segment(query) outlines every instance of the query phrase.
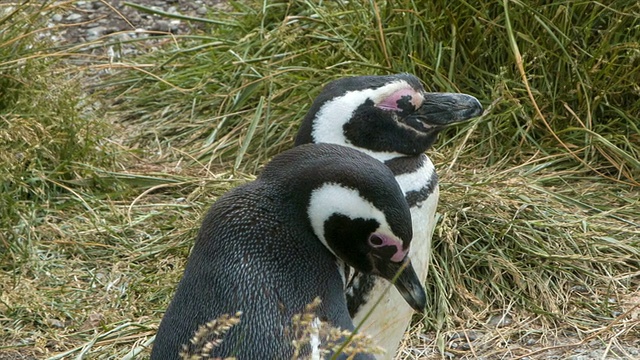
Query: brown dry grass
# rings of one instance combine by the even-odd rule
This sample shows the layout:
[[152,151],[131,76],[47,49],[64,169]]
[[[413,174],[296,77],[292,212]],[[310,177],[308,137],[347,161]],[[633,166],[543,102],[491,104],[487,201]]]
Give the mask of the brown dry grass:
[[[93,56],[85,67],[68,66],[68,55],[82,59],[79,47],[60,52],[37,40],[42,10],[61,11],[53,7],[34,7],[34,2],[12,15],[2,14],[0,38],[0,227],[0,358],[144,358],[180,275],[203,211],[227,189],[250,180],[265,161],[289,146],[297,125],[320,86],[329,79],[350,74],[408,71],[420,75],[432,90],[469,92],[479,97],[489,110],[483,117],[444,134],[440,146],[430,153],[442,176],[442,198],[430,280],[427,317],[416,320],[398,357],[403,359],[455,357],[500,359],[523,358],[638,358],[638,299],[640,258],[639,187],[638,75],[640,71],[637,43],[632,36],[639,23],[637,2],[616,2],[615,7],[571,2],[533,7],[518,2],[466,4],[400,2],[361,6],[358,2],[318,6],[311,2],[294,1],[266,6],[247,1],[230,12],[211,15],[231,25],[211,28],[205,34],[158,40],[166,47],[144,58],[120,58],[117,63]],[[77,96],[86,76],[107,68],[120,75],[99,83],[94,97]],[[494,325],[502,314],[509,314],[510,324]],[[86,107],[99,97],[103,106]]]

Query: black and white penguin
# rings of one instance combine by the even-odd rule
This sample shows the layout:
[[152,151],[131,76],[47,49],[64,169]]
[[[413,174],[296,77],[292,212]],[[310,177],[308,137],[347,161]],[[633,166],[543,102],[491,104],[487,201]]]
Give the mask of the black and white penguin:
[[[315,314],[321,321],[343,329],[354,330],[345,297],[345,264],[361,272],[391,279],[403,268],[395,286],[412,308],[423,309],[427,299],[408,257],[412,232],[409,207],[390,170],[380,162],[356,150],[332,144],[309,144],[289,150],[275,157],[255,181],[238,187],[220,197],[213,205],[204,219],[176,293],[160,325],[150,358],[166,360],[176,359],[184,344],[189,347],[189,341],[199,326],[224,314],[242,313],[239,324],[232,327],[212,353],[213,358],[236,357],[240,359],[291,359],[293,355],[291,323],[292,315],[299,313],[318,296],[322,301]],[[374,359],[371,354],[358,354],[356,359]]]
[[[431,251],[431,239],[435,225],[435,214],[439,194],[438,179],[433,163],[424,153],[437,139],[438,133],[448,125],[481,115],[482,107],[476,98],[463,94],[426,92],[417,77],[409,74],[398,74],[386,76],[363,76],[338,79],[326,85],[314,102],[302,123],[296,139],[296,145],[311,143],[332,143],[355,148],[383,162],[392,170],[410,206],[414,234],[410,254],[415,269],[421,282],[425,282]],[[359,274],[352,279],[347,290],[349,310],[355,324],[362,324],[361,330],[371,335],[388,352],[379,359],[389,359],[393,357],[411,320],[413,310],[407,306],[397,291],[386,292],[388,284],[370,276]],[[363,320],[380,298],[379,303],[370,317]]]

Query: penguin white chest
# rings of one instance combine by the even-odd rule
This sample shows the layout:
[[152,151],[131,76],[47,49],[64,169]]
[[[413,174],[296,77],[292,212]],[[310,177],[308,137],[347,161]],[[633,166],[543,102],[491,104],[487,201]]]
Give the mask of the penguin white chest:
[[[399,174],[399,169],[393,169],[398,183],[411,207],[413,238],[409,254],[414,268],[421,282],[424,283],[427,275],[431,251],[431,240],[435,225],[435,214],[438,202],[439,190],[435,169],[429,158],[423,155],[418,160],[420,165],[412,168],[414,170]],[[374,285],[367,297],[367,301],[358,310],[354,317],[355,325],[362,324],[360,330],[370,335],[377,340],[377,345],[387,349],[387,353],[377,356],[378,359],[392,359],[401,341],[414,313],[413,309],[405,302],[399,292],[387,282],[381,279],[375,279]],[[365,321],[366,315],[375,307],[369,317]]]
[[422,156],[422,165],[416,170],[412,172],[404,174],[397,174],[396,179],[400,186],[410,206],[412,220],[413,234],[413,238],[409,255],[419,278],[423,283],[427,276],[429,260],[431,255],[431,240],[436,223],[435,214],[437,207],[439,196],[439,189],[437,176],[434,165],[428,157]]

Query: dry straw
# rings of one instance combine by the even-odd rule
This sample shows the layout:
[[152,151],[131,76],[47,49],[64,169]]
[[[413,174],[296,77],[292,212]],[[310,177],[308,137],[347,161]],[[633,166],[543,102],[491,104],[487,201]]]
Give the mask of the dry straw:
[[[351,75],[408,72],[418,75],[429,90],[471,93],[489,109],[482,117],[443,133],[438,147],[429,153],[441,174],[440,222],[434,238],[433,264],[427,284],[429,303],[425,318],[417,319],[399,356],[406,360],[450,353],[465,358],[567,356],[584,346],[601,347],[601,357],[633,355],[628,344],[637,338],[640,253],[639,195],[640,167],[640,52],[637,41],[640,9],[637,1],[596,2],[444,1],[229,1],[224,9],[209,13],[206,20],[180,18],[195,25],[192,34],[123,42],[115,35],[90,44],[63,48],[43,41],[48,15],[70,8],[71,2],[28,1],[21,5],[0,3],[0,323],[5,330],[0,340],[0,355],[63,358],[144,357],[182,271],[203,212],[214,199],[232,187],[249,180],[270,157],[290,147],[298,125],[321,86],[332,79]],[[129,46],[160,49],[135,58],[117,50]],[[112,57],[87,55],[111,48]]]

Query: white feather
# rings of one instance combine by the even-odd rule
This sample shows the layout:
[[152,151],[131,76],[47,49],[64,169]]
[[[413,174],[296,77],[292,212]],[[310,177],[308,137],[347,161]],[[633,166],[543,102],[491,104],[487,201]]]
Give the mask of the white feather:
[[313,125],[312,136],[315,142],[331,143],[353,147],[381,161],[389,160],[403,155],[397,152],[376,152],[363,148],[355,146],[345,137],[343,130],[344,125],[349,121],[357,108],[368,100],[373,101],[375,105],[394,93],[405,88],[413,89],[407,82],[400,80],[375,89],[367,89],[348,92],[342,96],[338,97],[326,102],[317,113]]
[[311,356],[311,360],[321,360],[321,353],[320,348],[321,342],[320,338],[319,333],[321,322],[319,318],[315,317],[311,324],[310,336]]
[[433,164],[427,156],[421,167],[414,172],[397,175],[395,176],[396,180],[400,186],[404,194],[406,194],[412,191],[417,191],[421,190],[432,177],[435,172],[435,168]]
[[344,187],[335,183],[327,183],[312,191],[308,208],[308,215],[313,229],[315,233],[326,247],[333,253],[333,251],[327,242],[324,233],[324,224],[333,214],[340,214],[353,219],[363,218],[364,219],[375,219],[380,225],[376,231],[385,234],[393,235],[383,212],[361,196],[357,190]]

